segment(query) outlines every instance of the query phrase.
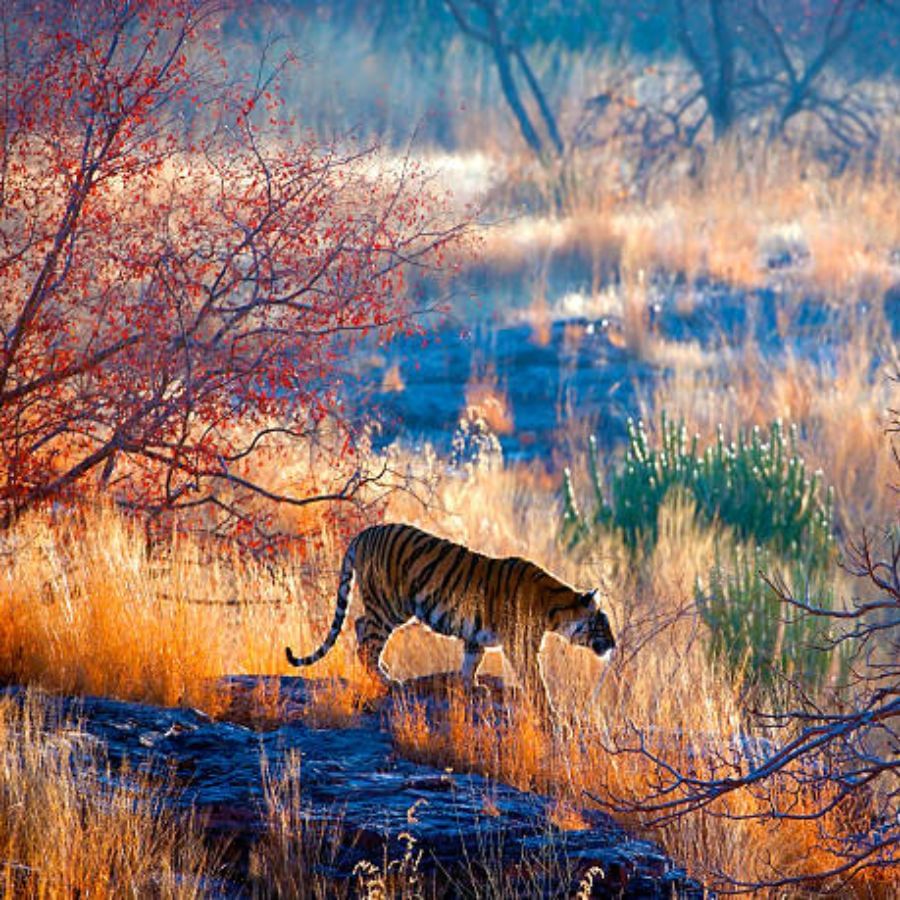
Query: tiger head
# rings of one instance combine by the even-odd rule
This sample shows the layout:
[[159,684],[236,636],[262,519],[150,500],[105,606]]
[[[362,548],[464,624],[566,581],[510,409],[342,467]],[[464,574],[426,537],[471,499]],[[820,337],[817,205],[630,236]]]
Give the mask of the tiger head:
[[559,629],[558,633],[564,635],[572,644],[589,648],[597,655],[604,658],[608,657],[615,646],[615,641],[608,618],[599,605],[599,590],[592,590],[580,595],[581,615]]

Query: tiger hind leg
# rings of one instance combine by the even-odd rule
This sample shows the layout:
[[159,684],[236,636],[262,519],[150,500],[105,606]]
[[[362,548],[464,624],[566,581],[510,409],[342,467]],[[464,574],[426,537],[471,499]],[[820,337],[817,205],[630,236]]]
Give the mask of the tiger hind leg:
[[384,649],[391,632],[383,625],[376,622],[368,616],[360,616],[356,621],[357,651],[359,658],[368,672],[388,686],[394,681],[381,659]]

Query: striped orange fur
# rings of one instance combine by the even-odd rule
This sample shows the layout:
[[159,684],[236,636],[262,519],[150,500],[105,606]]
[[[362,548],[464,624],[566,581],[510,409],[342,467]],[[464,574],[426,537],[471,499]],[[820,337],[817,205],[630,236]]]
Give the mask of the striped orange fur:
[[390,681],[381,661],[382,651],[392,631],[414,618],[440,634],[459,638],[466,642],[462,674],[471,683],[487,647],[501,647],[521,682],[528,683],[539,673],[538,654],[545,632],[555,632],[603,657],[616,645],[606,616],[598,605],[598,590],[582,592],[568,586],[537,565],[519,557],[497,558],[489,557],[406,524],[384,524],[366,528],[351,541],[342,562],[334,619],[327,637],[315,652],[299,659],[286,647],[287,661],[296,666],[307,666],[321,659],[335,644],[347,616],[351,590],[363,604],[356,622],[358,652],[366,667]]

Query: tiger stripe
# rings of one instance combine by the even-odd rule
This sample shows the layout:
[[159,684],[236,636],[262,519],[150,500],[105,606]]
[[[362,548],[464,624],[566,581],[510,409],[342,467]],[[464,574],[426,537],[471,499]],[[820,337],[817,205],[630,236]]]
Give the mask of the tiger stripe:
[[597,605],[597,591],[581,592],[562,582],[534,563],[518,557],[492,558],[409,525],[395,523],[367,527],[351,540],[341,565],[334,616],[325,641],[311,654],[298,658],[286,647],[287,660],[294,666],[309,666],[324,657],[335,644],[347,618],[351,592],[360,599],[362,608],[356,620],[357,646],[361,661],[383,678],[390,680],[381,663],[382,649],[393,631],[411,619],[417,619],[438,633],[458,637],[465,642],[463,675],[472,679],[486,647],[502,647],[520,679],[537,666],[538,653],[544,633],[554,631],[603,656],[616,645],[607,618]]

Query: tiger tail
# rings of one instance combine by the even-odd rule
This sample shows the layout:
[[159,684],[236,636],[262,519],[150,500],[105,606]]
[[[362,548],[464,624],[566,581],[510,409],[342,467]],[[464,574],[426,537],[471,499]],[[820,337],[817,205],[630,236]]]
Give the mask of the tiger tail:
[[324,641],[313,653],[303,657],[296,657],[289,646],[285,648],[287,661],[292,665],[298,667],[310,666],[325,656],[334,645],[341,631],[346,618],[350,599],[350,591],[353,579],[358,534],[351,542],[344,556],[341,568],[336,607],[330,630]]

